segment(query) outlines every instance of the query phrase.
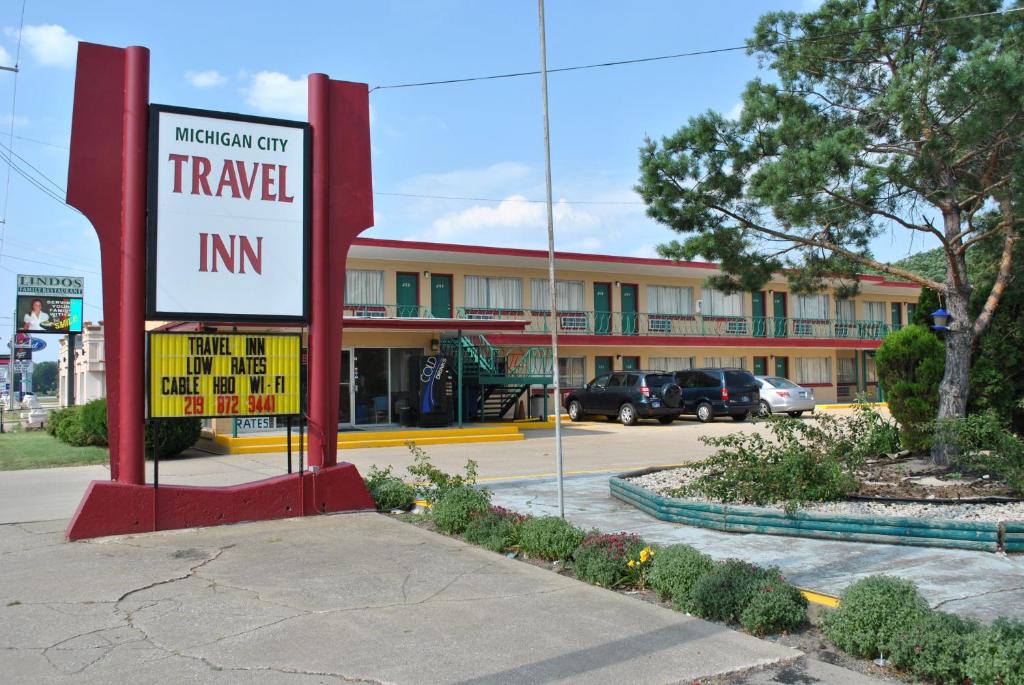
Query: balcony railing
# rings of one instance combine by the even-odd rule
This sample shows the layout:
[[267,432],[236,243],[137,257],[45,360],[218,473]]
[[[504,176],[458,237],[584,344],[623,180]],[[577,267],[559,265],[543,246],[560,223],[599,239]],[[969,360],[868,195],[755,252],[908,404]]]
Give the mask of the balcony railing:
[[[900,327],[877,321],[850,321],[779,317],[749,317],[579,311],[565,311],[556,315],[557,329],[560,334],[664,336],[756,337],[777,337],[831,339],[842,338],[875,340]],[[529,321],[525,332],[545,333],[551,330],[551,316],[549,312],[524,310],[457,308],[456,318]]]
[[[565,311],[556,315],[557,329],[560,334],[702,337],[748,337],[879,340],[900,326],[878,321],[856,321],[781,317],[749,317],[581,311]],[[525,309],[503,309],[458,307],[455,314],[456,318],[471,321],[492,320],[527,321],[526,333],[546,333],[551,331],[551,313]],[[417,305],[344,305],[345,318],[434,318],[428,307]]]

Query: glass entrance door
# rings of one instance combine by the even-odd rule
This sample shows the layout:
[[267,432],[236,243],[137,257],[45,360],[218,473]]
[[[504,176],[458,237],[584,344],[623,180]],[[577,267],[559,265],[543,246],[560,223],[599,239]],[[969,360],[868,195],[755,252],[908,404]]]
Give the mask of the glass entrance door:
[[351,406],[352,408],[351,385],[352,369],[351,350],[347,349],[343,349],[341,353],[341,378],[339,386],[339,409],[338,424],[352,425],[352,419]]
[[354,424],[383,424],[390,423],[389,372],[389,356],[387,348],[356,348],[354,351],[352,381],[354,390],[353,397]]

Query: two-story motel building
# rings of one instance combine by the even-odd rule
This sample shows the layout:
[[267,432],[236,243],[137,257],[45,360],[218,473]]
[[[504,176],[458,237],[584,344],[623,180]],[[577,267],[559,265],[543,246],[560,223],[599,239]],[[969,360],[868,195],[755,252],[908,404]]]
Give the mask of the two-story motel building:
[[[911,319],[919,293],[917,285],[861,275],[859,295],[841,300],[831,291],[813,295],[791,294],[781,274],[761,291],[727,294],[702,286],[705,279],[717,271],[715,264],[562,252],[556,254],[558,316],[552,321],[548,296],[546,251],[362,238],[356,241],[348,257],[339,423],[348,424],[396,423],[400,405],[411,389],[409,357],[434,353],[465,353],[474,374],[505,374],[511,379],[489,404],[482,418],[513,415],[528,394],[541,394],[545,365],[550,380],[549,330],[557,325],[562,388],[578,386],[604,371],[636,368],[674,370],[696,367],[740,366],[756,373],[781,375],[814,389],[819,402],[851,401],[859,392],[878,397],[873,353],[886,333]],[[499,358],[501,370],[477,367]],[[465,400],[485,405],[482,395]]]

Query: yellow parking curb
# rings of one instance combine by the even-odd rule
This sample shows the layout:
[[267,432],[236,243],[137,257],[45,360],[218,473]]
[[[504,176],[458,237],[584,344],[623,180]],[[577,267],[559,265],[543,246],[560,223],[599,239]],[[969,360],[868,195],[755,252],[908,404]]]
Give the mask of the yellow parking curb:
[[838,598],[830,595],[798,587],[801,593],[810,603],[817,604],[832,608],[838,608],[840,603]]

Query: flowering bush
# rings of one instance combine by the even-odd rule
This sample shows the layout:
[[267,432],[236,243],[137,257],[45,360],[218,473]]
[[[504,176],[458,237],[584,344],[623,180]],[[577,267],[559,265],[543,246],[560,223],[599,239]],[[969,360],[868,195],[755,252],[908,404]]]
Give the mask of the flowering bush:
[[464,532],[474,514],[482,514],[488,512],[490,505],[490,496],[487,491],[479,490],[467,485],[458,485],[447,490],[434,504],[431,510],[431,516],[438,528],[443,532],[450,534],[459,534]]
[[759,636],[790,631],[800,626],[805,621],[807,601],[799,590],[786,582],[781,576],[776,575],[755,583],[746,605],[740,612],[739,619],[744,628],[753,634]]
[[691,591],[697,580],[713,568],[714,563],[710,557],[685,544],[676,544],[661,549],[653,561],[650,573],[650,584],[658,593],[663,600],[671,600],[675,608],[692,613]]
[[[615,588],[635,583],[639,580],[641,571],[636,567],[642,551],[647,548],[647,557],[650,558],[650,547],[638,536],[623,532],[612,534],[594,533],[587,535],[573,556],[573,567],[577,576],[581,580],[609,588]],[[645,575],[648,562],[643,562]]]
[[486,512],[473,512],[463,534],[467,541],[479,545],[496,552],[502,552],[515,547],[519,544],[519,532],[521,524],[529,517],[511,511],[501,507],[493,506]]
[[692,600],[694,613],[703,618],[727,622],[737,622],[761,586],[775,582],[783,582],[777,569],[765,569],[741,560],[730,559],[715,565],[710,571],[699,578],[692,589]]

